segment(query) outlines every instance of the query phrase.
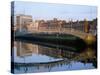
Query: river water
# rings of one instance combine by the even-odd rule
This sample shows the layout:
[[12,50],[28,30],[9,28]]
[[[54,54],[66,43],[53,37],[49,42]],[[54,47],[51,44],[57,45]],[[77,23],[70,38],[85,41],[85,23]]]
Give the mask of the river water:
[[58,45],[55,47],[44,45],[41,43],[42,44],[33,43],[18,41],[14,41],[14,45],[12,47],[12,56],[11,54],[12,59],[11,62],[15,65],[13,65],[14,67],[12,68],[13,72],[18,74],[19,73],[26,73],[43,72],[48,72],[61,71],[74,70],[91,69],[95,69],[96,67],[96,54],[95,49],[89,47],[85,48],[84,49],[83,51],[79,53],[72,51],[68,48],[63,49],[58,47],[60,46]]

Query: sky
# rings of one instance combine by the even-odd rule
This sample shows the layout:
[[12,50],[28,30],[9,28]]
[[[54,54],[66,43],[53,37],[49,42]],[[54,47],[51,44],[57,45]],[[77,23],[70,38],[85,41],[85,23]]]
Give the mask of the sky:
[[61,4],[46,3],[42,3],[30,2],[16,1],[15,0],[14,9],[14,14],[17,15],[19,14],[32,15],[33,20],[37,20],[42,19],[47,20],[55,18],[66,20],[72,20],[70,19],[75,20],[84,20],[86,18],[88,20],[92,20],[96,18],[97,16],[97,7],[95,6],[78,5]]

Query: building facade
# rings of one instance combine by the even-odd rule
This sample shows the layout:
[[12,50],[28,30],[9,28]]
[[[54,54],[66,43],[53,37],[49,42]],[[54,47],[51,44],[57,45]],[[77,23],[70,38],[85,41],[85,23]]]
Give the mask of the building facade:
[[25,30],[27,30],[27,26],[31,21],[32,23],[32,16],[28,15],[26,15],[20,14],[22,15],[17,15],[16,18],[16,24],[17,30],[21,32]]

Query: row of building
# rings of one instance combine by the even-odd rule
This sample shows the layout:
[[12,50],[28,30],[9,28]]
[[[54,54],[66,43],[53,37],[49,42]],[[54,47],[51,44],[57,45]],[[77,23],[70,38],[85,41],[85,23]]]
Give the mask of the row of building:
[[56,18],[55,18],[52,20],[45,20],[47,21],[43,20],[37,20],[33,21],[32,16],[28,15],[26,15],[20,14],[22,15],[17,15],[16,18],[16,23],[14,22],[15,23],[14,28],[15,32],[16,30],[22,32],[20,31],[25,31],[32,32],[40,30],[40,31],[45,30],[59,30],[64,28],[65,30],[65,28],[68,29],[66,28],[73,29],[71,28],[85,32],[92,32],[98,29],[96,28],[97,26],[97,19],[95,19],[92,21],[87,21],[85,18],[84,21],[77,21],[79,20],[75,21],[72,21],[72,20],[68,22],[65,21],[67,20],[59,20]]

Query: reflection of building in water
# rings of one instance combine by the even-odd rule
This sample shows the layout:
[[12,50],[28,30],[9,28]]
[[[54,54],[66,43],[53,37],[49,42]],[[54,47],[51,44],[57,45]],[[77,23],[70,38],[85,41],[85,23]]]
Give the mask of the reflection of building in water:
[[76,53],[68,51],[69,50],[64,50],[56,48],[52,48],[41,46],[39,46],[39,53],[45,55],[46,55],[57,58],[63,58],[61,57],[66,58],[71,58],[75,56],[76,54]]
[[54,48],[56,49],[47,47],[41,46],[39,46],[39,54],[45,55],[53,57],[61,57],[61,50],[56,50],[58,49]]
[[32,55],[32,53],[38,53],[38,46],[36,45],[28,44],[20,42],[17,42],[17,56],[23,56]]
[[[30,55],[31,56],[34,52],[34,54],[38,54],[45,55],[56,58],[62,58],[66,59],[64,60],[66,63],[70,63],[71,59],[73,61],[78,61],[84,63],[92,63],[92,61],[94,65],[97,66],[96,63],[97,65],[96,61],[98,61],[96,59],[95,52],[92,48],[88,48],[85,50],[84,51],[84,52],[78,54],[73,52],[71,52],[68,50],[64,50],[57,48],[52,48],[38,45],[34,44],[19,42],[18,41],[16,45],[17,47],[17,56],[26,56]],[[48,64],[50,68],[52,66],[54,66],[50,64],[53,64],[52,63]],[[45,66],[44,64],[43,66]]]
[[38,54],[45,55],[57,58],[63,58],[61,57],[65,58],[63,57],[67,58],[71,58],[75,56],[76,54],[76,53],[68,51],[69,50],[63,50],[56,48],[52,48],[38,45],[34,44],[25,43],[21,42],[17,42],[17,56],[23,56],[32,55],[34,52],[34,54]]

